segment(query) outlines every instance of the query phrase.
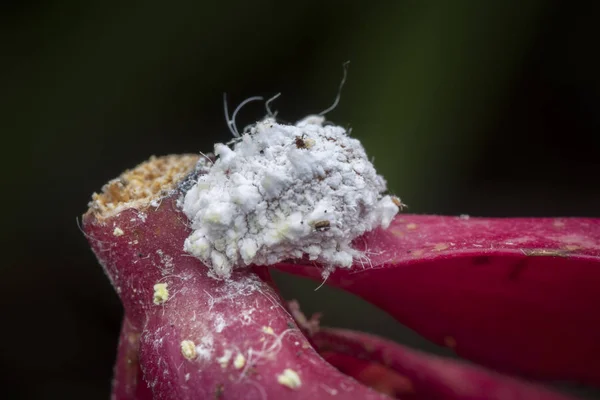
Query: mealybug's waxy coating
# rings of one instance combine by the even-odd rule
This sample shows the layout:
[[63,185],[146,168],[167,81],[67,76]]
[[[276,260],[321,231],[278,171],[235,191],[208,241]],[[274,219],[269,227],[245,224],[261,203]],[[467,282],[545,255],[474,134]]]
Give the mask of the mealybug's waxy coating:
[[179,202],[190,221],[194,231],[185,242],[184,250],[201,259],[217,277],[229,277],[233,268],[254,264],[269,265],[288,259],[307,257],[329,267],[351,267],[354,258],[362,254],[351,246],[352,240],[365,232],[380,226],[387,227],[400,208],[393,198],[384,194],[386,187],[385,180],[377,174],[359,141],[349,136],[343,127],[324,124],[324,116],[312,115],[293,125],[280,124],[270,116],[247,128],[230,146],[215,144],[215,153],[218,157],[205,175],[201,175]]

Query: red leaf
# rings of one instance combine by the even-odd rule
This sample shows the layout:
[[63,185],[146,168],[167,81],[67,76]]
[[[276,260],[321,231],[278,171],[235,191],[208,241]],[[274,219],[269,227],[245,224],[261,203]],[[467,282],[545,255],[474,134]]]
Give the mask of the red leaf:
[[[600,316],[597,308],[600,303],[600,220],[576,218],[546,219],[494,219],[404,215],[395,219],[390,229],[371,232],[356,241],[356,246],[366,251],[366,257],[349,270],[338,269],[327,279],[327,284],[343,288],[377,305],[433,342],[453,348],[459,355],[495,369],[542,379],[572,380],[600,386]],[[313,266],[294,264],[283,264],[275,267],[294,274],[321,280],[321,271]]]

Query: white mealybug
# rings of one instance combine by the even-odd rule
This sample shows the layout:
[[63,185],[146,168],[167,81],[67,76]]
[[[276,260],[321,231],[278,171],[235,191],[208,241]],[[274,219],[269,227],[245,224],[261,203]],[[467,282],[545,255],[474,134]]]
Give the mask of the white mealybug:
[[185,242],[184,249],[207,265],[216,277],[228,278],[233,268],[255,264],[270,265],[287,259],[307,257],[328,266],[349,267],[360,252],[351,247],[351,241],[365,232],[380,226],[386,228],[399,210],[399,199],[383,194],[386,190],[385,180],[375,170],[359,140],[348,136],[345,129],[339,126],[324,124],[325,118],[320,115],[312,115],[292,125],[278,123],[273,117],[268,117],[247,128],[230,147],[222,144],[215,145],[215,153],[218,157],[206,175],[202,175],[179,202],[194,231]]

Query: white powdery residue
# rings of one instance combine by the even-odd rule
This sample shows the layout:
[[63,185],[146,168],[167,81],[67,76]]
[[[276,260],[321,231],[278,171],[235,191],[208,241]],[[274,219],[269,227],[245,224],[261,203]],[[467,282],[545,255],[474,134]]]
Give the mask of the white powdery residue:
[[253,306],[252,308],[244,309],[240,314],[240,318],[239,318],[243,326],[251,324],[253,321],[252,315],[256,310]]
[[125,233],[124,232],[121,228],[117,227],[116,226],[113,232],[113,235],[117,237],[121,236]]
[[223,330],[227,325],[225,319],[222,314],[217,314],[214,319],[214,328],[216,333],[221,333]]
[[399,210],[398,200],[384,194],[387,183],[376,171],[359,140],[349,137],[341,126],[323,125],[324,117],[310,116],[294,125],[280,124],[270,117],[254,124],[231,148],[222,144],[215,145],[216,162],[187,192],[180,203],[194,230],[185,242],[184,249],[210,267],[213,274],[221,278],[229,277],[233,268],[256,264],[268,265],[292,258],[305,256],[329,266],[351,267],[354,258],[362,254],[351,247],[352,239],[379,226],[386,228]]
[[147,214],[143,212],[139,212],[137,213],[137,217],[141,222],[145,222],[147,217]]
[[[210,313],[213,307],[224,302],[230,302],[241,303],[246,310],[248,308],[244,298],[250,296],[256,292],[260,292],[261,290],[262,281],[256,275],[250,275],[234,280],[231,279],[224,282],[224,284],[215,289],[214,295],[209,295],[207,301],[207,305]],[[249,312],[242,311],[241,318],[242,322],[247,319],[248,323],[252,322],[250,315],[256,310],[252,307]]]
[[230,361],[232,356],[232,351],[230,350],[225,350],[224,355],[218,358],[217,357],[217,362],[220,364],[221,368],[226,369],[229,364]]
[[201,340],[200,344],[196,346],[196,351],[198,358],[205,360],[210,360],[212,356],[214,343],[213,337],[209,335],[205,335]]
[[160,258],[160,262],[162,266],[160,267],[159,268],[163,276],[166,275],[173,273],[174,269],[175,265],[174,267],[173,257],[164,253],[161,249],[157,249],[156,252]]

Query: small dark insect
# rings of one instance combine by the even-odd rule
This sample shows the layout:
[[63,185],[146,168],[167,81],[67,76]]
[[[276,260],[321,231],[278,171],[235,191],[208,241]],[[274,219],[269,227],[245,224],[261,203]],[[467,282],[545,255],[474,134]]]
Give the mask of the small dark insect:
[[297,148],[301,149],[305,149],[306,147],[306,145],[303,136],[304,138],[304,134],[302,137],[298,136],[296,136],[295,143]]
[[329,229],[330,227],[330,221],[326,220],[320,220],[322,221],[317,221],[314,225],[314,226],[317,231],[325,231]]
[[391,198],[394,204],[399,208],[401,212],[406,206],[406,208],[409,207],[405,204],[401,202],[400,198],[399,198],[396,196],[392,196]]
[[313,139],[307,138],[305,140],[305,134],[301,135],[303,136],[296,136],[295,143],[296,147],[300,149],[310,149],[315,143]]

